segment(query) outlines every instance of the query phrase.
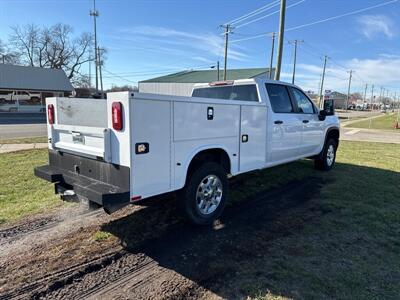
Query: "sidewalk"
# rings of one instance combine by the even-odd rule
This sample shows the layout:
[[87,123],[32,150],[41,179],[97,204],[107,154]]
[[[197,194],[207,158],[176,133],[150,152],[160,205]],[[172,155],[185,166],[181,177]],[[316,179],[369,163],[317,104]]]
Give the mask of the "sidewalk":
[[400,144],[400,132],[384,130],[370,129],[354,128],[346,127],[342,127],[341,130],[340,140],[357,141],[374,142],[385,143],[389,143]]
[[30,144],[0,144],[0,154],[2,153],[6,153],[18,151],[22,150],[39,149],[47,148],[49,144],[45,143],[32,143]]

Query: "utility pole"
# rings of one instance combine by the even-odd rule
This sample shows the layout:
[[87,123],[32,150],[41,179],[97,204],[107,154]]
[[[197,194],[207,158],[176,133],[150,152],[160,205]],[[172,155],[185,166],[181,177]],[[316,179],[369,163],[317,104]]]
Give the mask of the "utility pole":
[[229,24],[225,24],[227,25],[222,25],[223,28],[225,28],[225,49],[224,66],[224,79],[222,80],[227,80],[227,65],[228,53],[228,49],[229,35],[231,32],[232,26]]
[[100,79],[101,93],[101,97],[103,100],[103,85],[102,70],[102,66],[103,62],[101,56],[102,58],[102,55],[100,47],[97,48],[98,52],[98,61],[99,73]]
[[386,90],[387,94],[386,99],[386,101],[390,102],[389,94],[389,90]]
[[347,95],[346,108],[346,112],[348,109],[350,94],[351,85],[352,77],[354,71],[352,70],[350,70],[349,73],[350,73],[349,78],[348,92]]
[[272,43],[270,59],[269,75],[269,79],[272,79],[272,74],[273,58],[274,54],[275,40],[276,34],[274,31],[272,34]]
[[280,78],[281,68],[282,64],[283,46],[284,37],[285,25],[285,20],[286,4],[286,0],[281,0],[280,11],[280,21],[279,30],[278,47],[277,64],[275,74],[275,80],[279,80]]
[[92,52],[90,48],[89,51],[89,88],[93,87],[92,86],[92,82],[91,80],[92,76],[91,72],[92,56]]
[[218,60],[217,62],[217,81],[221,80],[220,79],[220,64]]
[[296,65],[297,57],[297,47],[298,43],[305,42],[302,40],[295,40],[292,42],[293,41],[289,41],[289,43],[293,43],[294,45],[294,60],[293,69],[292,80],[292,84],[296,83],[295,82]]
[[373,110],[373,106],[374,92],[374,85],[372,84],[371,99],[371,112]]
[[96,0],[93,0],[93,11],[90,12],[90,16],[94,17],[93,18],[94,24],[94,43],[95,61],[95,74],[96,78],[95,79],[96,87],[96,91],[98,91],[98,55],[97,50],[98,52],[97,39],[97,22],[96,20],[99,15],[99,13],[96,9]]
[[367,92],[368,84],[365,85],[364,99],[364,104],[366,101],[366,96]]
[[322,110],[324,107],[324,99],[323,90],[325,74],[326,70],[326,66],[328,57],[326,54],[324,57],[324,63],[322,75],[321,79],[320,92],[320,96],[319,105]]

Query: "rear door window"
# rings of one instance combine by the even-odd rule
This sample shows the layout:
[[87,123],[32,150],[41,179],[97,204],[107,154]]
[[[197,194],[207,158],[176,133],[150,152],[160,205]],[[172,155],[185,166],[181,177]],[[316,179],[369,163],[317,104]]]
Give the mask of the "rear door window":
[[275,113],[290,113],[294,112],[293,106],[287,89],[286,86],[278,84],[266,84],[266,88],[268,93],[272,109]]
[[217,99],[246,101],[259,102],[259,99],[257,91],[256,85],[253,84],[249,85],[234,85],[213,87],[193,89],[192,97],[213,98]]

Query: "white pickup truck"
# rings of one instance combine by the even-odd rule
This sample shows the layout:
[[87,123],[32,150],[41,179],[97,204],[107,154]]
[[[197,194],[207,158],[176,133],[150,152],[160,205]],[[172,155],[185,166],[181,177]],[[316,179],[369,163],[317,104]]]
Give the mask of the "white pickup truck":
[[157,195],[178,191],[184,214],[193,223],[202,225],[212,223],[223,211],[228,195],[228,177],[251,171],[270,167],[304,158],[313,158],[317,169],[328,170],[334,165],[336,152],[339,142],[339,122],[332,109],[319,110],[299,87],[282,82],[250,79],[196,85],[191,97],[184,97],[127,92],[109,93],[106,100],[65,98],[48,98],[46,102],[49,145],[49,165],[35,168],[36,176],[55,183],[56,193],[80,196],[103,206],[106,212],[111,213],[127,205]]

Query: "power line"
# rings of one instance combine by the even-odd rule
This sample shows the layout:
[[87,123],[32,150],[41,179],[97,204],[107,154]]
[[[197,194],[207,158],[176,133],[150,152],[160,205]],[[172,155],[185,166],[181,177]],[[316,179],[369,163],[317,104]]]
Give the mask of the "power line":
[[[241,24],[235,27],[238,29],[242,27],[246,26],[250,24],[258,21],[273,15],[278,13],[281,11],[279,10],[273,12],[255,19],[249,21],[245,23]],[[297,2],[286,7],[286,9],[288,9],[298,5],[306,1],[307,0],[301,0]]]
[[113,73],[109,71],[104,68],[103,67],[103,71],[104,71],[109,74],[113,75],[115,77],[122,79],[122,80],[136,84],[137,82],[130,80],[118,75]]
[[[348,70],[348,68],[343,65],[342,64],[338,62],[334,59],[330,57],[330,59],[329,61],[340,68],[344,71],[347,72]],[[360,76],[356,73],[352,74],[355,75],[363,84],[367,84],[367,81],[366,81]],[[320,51],[320,49],[318,49],[314,46],[306,42],[302,43],[305,44],[306,44],[311,48],[316,49],[314,50]],[[342,80],[348,80],[336,76],[330,75],[331,76],[335,77]],[[313,55],[317,56],[318,55],[314,53]],[[303,50],[305,50],[304,47]],[[310,52],[309,52],[310,54],[312,53]]]
[[274,7],[275,6],[279,5],[280,0],[277,0],[273,2],[263,6],[253,11],[226,23],[224,25],[231,24],[231,25],[239,23],[247,19],[266,11]]
[[[205,68],[210,66],[210,64],[203,64],[205,65],[200,65],[185,67],[179,67],[169,68],[157,69],[159,74],[160,72],[164,73],[169,72],[174,72],[172,71],[178,72],[184,70],[193,70],[198,69]],[[155,74],[153,73],[157,70],[151,71],[149,73],[148,69],[143,69],[138,71],[124,72],[119,72],[115,73],[121,76],[130,76],[128,75],[135,76],[139,76],[145,74]]]
[[[383,3],[356,10],[342,14],[323,19],[307,23],[289,28],[285,30],[286,32],[300,29],[318,24],[330,21],[344,17],[351,15],[357,14],[363,12],[377,8],[395,3],[400,1],[400,0],[392,0]],[[256,34],[251,37],[240,39],[235,40],[231,41],[232,43],[250,40],[254,39],[259,38],[272,33],[273,32],[266,32],[268,33],[264,33]]]
[[370,10],[376,8],[391,4],[400,1],[398,0],[392,0],[390,1],[372,6],[357,10],[346,13],[339,15],[320,20],[308,23],[290,28],[288,31],[295,30],[299,29],[318,24],[333,20],[335,20],[344,17],[356,14]]
[[[167,74],[171,72],[172,71],[177,71],[175,70],[167,70],[156,72],[148,72],[134,73],[130,75],[128,74],[130,73],[115,73],[110,71],[103,68],[102,70],[111,75],[106,76],[103,76],[103,78],[119,78],[122,80],[134,83],[136,83],[137,82],[126,78],[135,77],[147,76],[158,75]],[[204,66],[197,66],[199,67],[194,67],[186,69],[181,72],[202,69],[204,69]]]

